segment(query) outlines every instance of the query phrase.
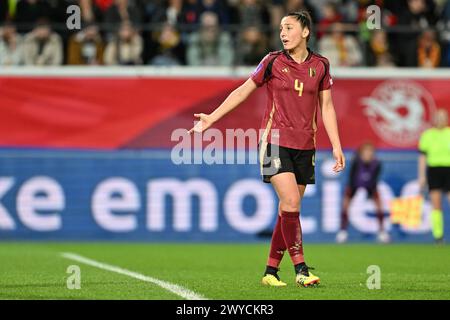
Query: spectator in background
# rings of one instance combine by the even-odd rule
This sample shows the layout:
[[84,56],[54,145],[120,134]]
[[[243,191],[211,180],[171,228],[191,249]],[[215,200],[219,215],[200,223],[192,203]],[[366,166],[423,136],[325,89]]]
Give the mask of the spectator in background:
[[[313,0],[309,2],[311,3],[310,4],[315,11],[317,15],[317,21],[319,21],[323,18],[323,14],[322,9],[326,4],[330,2],[330,1],[330,0]],[[334,2],[338,2],[335,0],[331,0],[332,1]]]
[[[203,9],[200,0],[165,0],[159,2],[157,6],[153,9],[153,13],[147,20],[153,23],[159,23],[163,29],[155,31],[145,31],[143,34],[146,40],[144,46],[144,61],[149,64],[166,65],[174,65],[185,64],[185,44],[190,33],[196,30],[200,15]],[[179,33],[178,25],[183,25],[183,30]]]
[[[347,23],[357,23],[359,22],[360,14],[360,5],[364,4],[363,5],[363,11],[366,11],[366,9],[369,5],[374,4],[375,4],[373,0],[342,0],[342,3],[340,7],[340,12],[342,13],[343,17],[343,21]],[[380,4],[379,2],[378,5]]]
[[248,65],[253,66],[258,64],[266,54],[268,45],[268,39],[265,34],[260,31],[258,27],[254,26],[248,26],[240,33],[238,42],[237,47],[237,56],[239,60],[238,63],[240,65]]
[[87,23],[92,23],[96,21],[101,23],[103,20],[103,16],[107,11],[114,4],[114,0],[79,0],[82,14],[83,21]]
[[386,53],[379,55],[377,59],[375,67],[382,67],[387,68],[396,67],[392,56],[390,53],[386,52]]
[[142,11],[136,0],[115,0],[113,5],[108,8],[104,14],[103,22],[111,26],[108,31],[115,33],[118,32],[116,28],[125,22],[129,21],[137,28],[142,24],[143,20],[143,16]]
[[229,9],[225,2],[224,1],[216,0],[200,0],[201,2],[201,12],[212,12],[216,14],[218,18],[218,24],[222,26],[227,25],[229,24],[230,20],[229,13]]
[[16,27],[11,23],[6,23],[0,30],[0,66],[14,66],[22,64],[23,60],[23,50],[22,37],[16,33]]
[[105,51],[104,58],[105,64],[110,65],[137,65],[142,64],[143,39],[129,22],[124,22],[121,26],[118,33],[108,44]]
[[69,15],[67,12],[68,7],[72,5],[79,5],[80,0],[51,0],[47,2],[51,5],[51,23],[60,26],[57,30],[58,34],[61,35],[64,41],[67,42],[69,36],[75,32],[65,27]]
[[279,27],[280,22],[286,12],[284,8],[284,0],[271,0],[267,6],[269,11],[270,17],[270,25],[271,31],[269,36],[270,38],[270,44],[269,48],[277,48],[280,46]]
[[241,0],[237,6],[239,18],[239,23],[242,27],[255,26],[260,28],[269,23],[270,19],[269,14],[265,6],[258,0]]
[[374,30],[370,38],[368,45],[367,55],[366,60],[368,66],[379,66],[383,65],[387,62],[386,60],[390,54],[389,50],[389,46],[387,36],[385,31],[380,29],[381,30]]
[[354,37],[350,35],[346,35],[343,30],[344,28],[343,24],[337,23],[331,27],[332,31],[331,35],[325,35],[320,39],[318,44],[320,53],[327,57],[331,66],[341,66],[345,67],[358,66],[362,63],[362,53],[358,43]]
[[200,16],[201,25],[200,30],[191,34],[189,38],[189,42],[187,52],[187,61],[189,65],[194,66],[206,65],[213,66],[231,66],[233,62],[234,54],[231,37],[228,33],[221,30],[219,26],[218,16],[212,12],[205,12]]
[[151,22],[156,23],[165,23],[167,22],[173,25],[175,25],[182,22],[183,0],[168,0],[159,4],[156,9],[152,17],[151,18]]
[[54,32],[52,30],[50,26],[46,20],[40,20],[32,31],[25,36],[23,49],[24,51],[24,61],[26,65],[47,66],[52,66],[61,65],[63,60],[63,51],[62,42],[60,36]]
[[[148,9],[147,16],[147,20],[151,23],[165,23],[167,22],[175,26],[179,24],[188,25],[193,27],[182,31],[189,32],[193,31],[195,26],[199,23],[199,17],[204,10],[200,0],[162,0],[152,6],[151,13]],[[147,9],[150,7],[147,3]]]
[[2,25],[5,21],[12,20],[14,16],[16,7],[16,3],[15,2],[11,3],[10,0],[0,0],[0,25]]
[[418,52],[417,50],[418,58],[418,66],[425,68],[435,68],[440,65],[441,53],[441,49],[439,44],[436,40],[435,33],[433,30],[426,30],[420,35],[418,42]]
[[427,7],[425,0],[408,0],[407,3],[408,4],[407,9],[402,12],[399,16],[399,20],[398,25],[408,28],[407,32],[403,32],[397,35],[394,40],[396,57],[398,66],[413,67],[418,65],[417,56],[418,45],[417,42],[420,30],[424,30],[434,25],[436,21],[436,17],[429,7]]
[[151,1],[147,0],[143,0],[142,6],[144,22],[147,23],[151,23],[153,18],[160,7],[163,0],[155,0]]
[[441,15],[439,23],[441,31],[440,35],[442,42],[443,49],[442,62],[443,66],[450,67],[450,1],[446,1],[442,8]]
[[82,12],[83,20],[89,23],[96,22],[110,24],[108,31],[112,32],[114,25],[118,25],[122,22],[131,20],[134,25],[140,25],[143,19],[142,10],[137,0],[80,0],[80,5]]
[[322,7],[321,14],[321,18],[319,21],[318,26],[317,39],[321,40],[321,38],[324,34],[324,30],[328,30],[330,26],[334,24],[342,21],[342,17],[339,13],[337,7],[337,5],[333,2],[328,2]]
[[20,33],[27,33],[31,31],[34,27],[38,20],[44,19],[49,19],[51,14],[51,7],[47,1],[39,0],[22,0],[17,3],[15,11],[14,21],[18,27],[17,28]]
[[372,36],[376,30],[370,30],[367,22],[370,17],[371,13],[365,10],[361,10],[358,19],[358,29],[357,36],[360,44],[363,51],[364,61],[365,65],[375,65],[375,55],[378,53],[373,52],[371,45]]
[[152,65],[165,66],[170,66],[179,65],[184,63],[185,47],[182,42],[180,33],[176,29],[173,25],[166,23],[160,32],[155,32],[153,36],[154,36],[154,43],[153,47],[156,48],[156,51],[151,59],[145,60]]
[[82,30],[71,37],[68,44],[68,52],[67,63],[71,65],[99,65],[103,64],[103,60],[104,44],[97,25],[93,23],[89,23]]
[[[199,18],[201,13],[201,6],[199,0],[185,0],[184,2],[182,14],[182,23],[184,24],[196,26],[199,22]],[[192,30],[187,30],[190,31]]]

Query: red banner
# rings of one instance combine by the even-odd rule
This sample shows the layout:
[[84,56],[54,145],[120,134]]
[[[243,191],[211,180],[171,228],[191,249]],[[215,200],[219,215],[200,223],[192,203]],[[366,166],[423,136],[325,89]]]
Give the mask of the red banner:
[[[49,77],[45,78],[9,77],[0,77],[0,146],[5,147],[46,147],[103,149],[169,147],[175,143],[169,140],[174,129],[193,127],[193,114],[199,112],[210,112],[221,103],[226,96],[245,79],[216,78],[201,79],[197,78],[100,78]],[[450,79],[397,79],[393,80],[349,79],[336,78],[332,89],[342,142],[345,148],[354,148],[369,140],[381,148],[415,149],[421,132],[430,125],[432,112],[439,107],[450,109]],[[217,124],[217,128],[259,128],[265,105],[265,90],[263,86],[237,109]],[[321,121],[319,121],[318,148],[329,148],[330,144]]]

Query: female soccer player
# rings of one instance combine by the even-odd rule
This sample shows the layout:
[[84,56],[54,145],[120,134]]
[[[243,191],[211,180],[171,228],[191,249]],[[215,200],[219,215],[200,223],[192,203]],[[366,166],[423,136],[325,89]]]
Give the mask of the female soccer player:
[[336,116],[331,96],[332,80],[329,73],[329,63],[327,59],[311,51],[307,46],[311,30],[311,17],[306,11],[286,14],[282,19],[280,26],[280,37],[284,50],[267,54],[248,80],[232,92],[216,110],[210,114],[199,113],[194,115],[200,120],[189,132],[202,132],[240,104],[257,88],[266,85],[268,102],[262,125],[265,130],[259,145],[262,178],[264,182],[272,184],[279,199],[279,210],[276,225],[273,232],[269,256],[262,283],[271,286],[285,286],[277,274],[283,254],[287,249],[294,265],[296,283],[301,286],[317,285],[321,280],[309,271],[304,259],[301,227],[299,217],[300,204],[307,184],[315,184],[314,166],[317,108],[319,104],[326,130],[332,145],[335,162],[333,169],[337,173],[345,168],[345,160],[341,147],[338,131]]

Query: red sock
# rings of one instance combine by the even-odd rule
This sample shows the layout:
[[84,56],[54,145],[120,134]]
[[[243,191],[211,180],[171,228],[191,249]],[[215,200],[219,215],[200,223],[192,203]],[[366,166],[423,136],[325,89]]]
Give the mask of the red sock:
[[304,262],[303,248],[302,243],[302,234],[300,222],[299,217],[299,212],[290,212],[282,211],[281,218],[281,227],[284,240],[286,246],[290,255],[292,261],[294,265]]
[[281,218],[278,213],[275,227],[273,231],[270,250],[267,265],[276,268],[278,268],[284,254],[286,247],[283,236],[281,228]]

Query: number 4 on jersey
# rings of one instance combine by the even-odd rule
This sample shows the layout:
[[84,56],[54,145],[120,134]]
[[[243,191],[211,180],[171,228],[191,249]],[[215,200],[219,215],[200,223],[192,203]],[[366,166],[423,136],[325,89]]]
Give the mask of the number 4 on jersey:
[[297,92],[298,90],[298,95],[301,96],[302,96],[303,88],[303,82],[299,83],[298,79],[295,79],[294,88]]

